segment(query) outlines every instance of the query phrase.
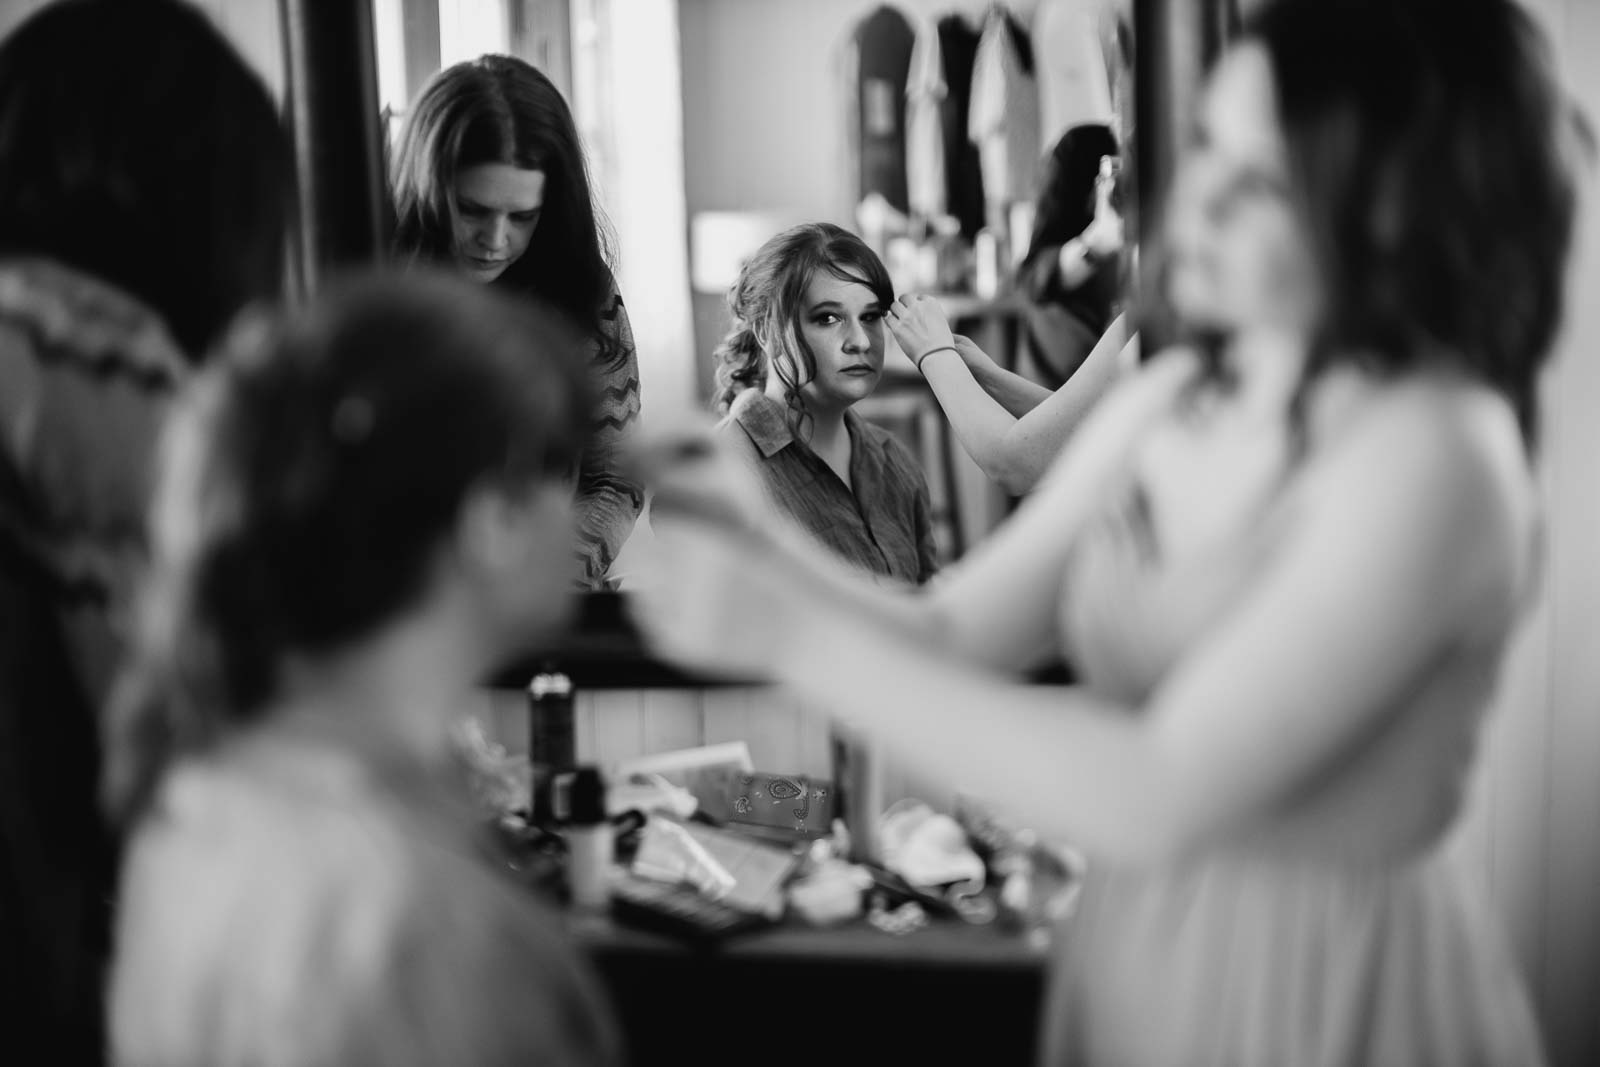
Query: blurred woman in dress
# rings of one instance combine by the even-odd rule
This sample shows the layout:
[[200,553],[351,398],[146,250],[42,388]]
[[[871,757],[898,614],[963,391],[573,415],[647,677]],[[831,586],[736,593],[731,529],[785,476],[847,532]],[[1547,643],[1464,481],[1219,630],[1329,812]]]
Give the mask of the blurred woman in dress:
[[[765,670],[882,736],[910,762],[1089,852],[1093,871],[1078,914],[1064,929],[1047,1005],[1047,1063],[1198,1065],[1540,1064],[1544,1053],[1523,985],[1498,927],[1444,858],[1441,843],[1460,811],[1478,734],[1508,643],[1539,579],[1539,509],[1533,465],[1538,371],[1558,327],[1574,206],[1574,112],[1550,77],[1544,41],[1513,0],[1278,0],[1261,5],[1211,77],[1169,207],[1168,294],[1180,319],[1211,344],[1160,352],[1099,404],[1034,495],[1012,520],[920,599],[842,582],[824,560],[778,551],[758,527],[735,527],[702,503],[739,470],[728,462],[684,462],[662,474],[655,523],[676,584],[648,591],[639,614],[660,650],[704,669]],[[1010,680],[1051,648],[1064,650],[1085,685],[1054,691]],[[949,331],[912,301],[892,310],[943,345]]]

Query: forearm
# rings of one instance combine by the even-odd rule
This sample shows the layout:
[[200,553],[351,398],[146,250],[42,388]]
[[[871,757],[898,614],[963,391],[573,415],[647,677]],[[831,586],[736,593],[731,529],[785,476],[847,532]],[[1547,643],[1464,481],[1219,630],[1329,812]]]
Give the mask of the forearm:
[[[802,691],[874,735],[918,770],[982,797],[1050,838],[1072,842],[1096,855],[1137,862],[1168,858],[1184,842],[1185,828],[1174,778],[1165,772],[1162,753],[1133,710],[1095,698],[1082,690],[1033,686],[1002,680],[930,651],[903,634],[874,629],[868,621],[831,610],[799,628],[778,666],[782,681]],[[981,714],[982,729],[974,728],[974,716]]]
[[1013,475],[1013,459],[1007,447],[1008,437],[1018,421],[993,395],[987,392],[955,351],[936,351],[922,359],[920,368],[963,447],[989,478],[1006,486]]
[[1099,401],[1114,385],[1123,372],[1122,353],[1128,342],[1126,318],[1119,315],[1069,380],[1010,428],[1002,447],[1011,460],[1007,489],[1017,495],[1031,490]]
[[1019,419],[1024,417],[1050,397],[1052,390],[991,362],[968,367],[973,376],[984,391],[1010,415]]
[[894,581],[842,563],[839,557],[784,517],[770,524],[763,534],[805,585],[862,619],[927,646],[960,653],[952,644],[952,635],[937,603],[927,595],[926,588]]

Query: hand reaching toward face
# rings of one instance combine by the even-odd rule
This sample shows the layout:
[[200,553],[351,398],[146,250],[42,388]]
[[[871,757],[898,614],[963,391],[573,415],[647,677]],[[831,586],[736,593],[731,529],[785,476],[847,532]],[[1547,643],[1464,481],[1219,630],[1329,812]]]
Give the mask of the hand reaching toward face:
[[954,338],[945,314],[936,300],[925,295],[915,294],[902,294],[888,309],[886,319],[890,329],[905,355],[916,364],[928,352],[941,347],[954,347]]

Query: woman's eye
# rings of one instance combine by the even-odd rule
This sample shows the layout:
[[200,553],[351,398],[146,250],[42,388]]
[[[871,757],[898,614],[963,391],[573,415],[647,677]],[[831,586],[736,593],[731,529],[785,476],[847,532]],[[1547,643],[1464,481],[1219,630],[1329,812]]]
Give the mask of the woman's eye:
[[883,317],[883,313],[879,312],[867,312],[862,317],[862,322],[875,323],[880,321]]
[[476,218],[482,217],[485,213],[483,209],[475,205],[458,204],[458,211],[463,217]]
[[827,326],[832,325],[840,321],[837,315],[830,313],[824,313],[813,319],[814,323],[821,326]]
[[539,217],[539,211],[532,211],[530,212],[521,212],[513,214],[512,219],[519,223],[531,223],[536,221]]

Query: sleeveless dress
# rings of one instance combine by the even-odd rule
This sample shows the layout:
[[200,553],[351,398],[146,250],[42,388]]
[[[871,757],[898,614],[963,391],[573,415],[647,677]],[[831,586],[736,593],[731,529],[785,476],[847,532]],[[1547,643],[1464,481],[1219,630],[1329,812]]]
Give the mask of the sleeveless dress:
[[[1472,737],[1492,688],[1498,656],[1462,656],[1445,688],[1352,754],[1337,771],[1226,849],[1162,868],[1129,870],[1093,864],[1079,908],[1062,928],[1045,1004],[1044,1063],[1121,1067],[1535,1067],[1546,1062],[1526,992],[1494,918],[1447,863],[1439,843],[1460,807],[1460,783],[1471,763]],[[1208,549],[1165,554],[1149,498],[1136,479],[1128,479],[1074,546],[1065,579],[1059,625],[1068,653],[1086,688],[1137,708],[1192,644],[1239,602],[1289,520],[1283,479],[1238,536],[1216,539]]]

